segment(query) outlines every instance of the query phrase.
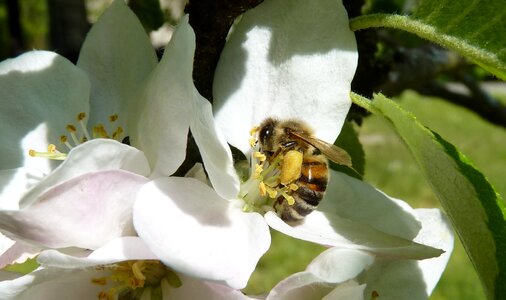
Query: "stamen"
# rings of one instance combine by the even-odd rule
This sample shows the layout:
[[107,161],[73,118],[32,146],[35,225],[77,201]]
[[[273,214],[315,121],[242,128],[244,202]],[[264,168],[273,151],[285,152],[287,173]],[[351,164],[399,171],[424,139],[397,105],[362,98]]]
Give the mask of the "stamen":
[[291,205],[293,205],[295,202],[294,198],[286,193],[287,192],[282,192],[282,196],[286,199],[288,204]]
[[68,137],[64,135],[60,136],[60,142],[63,144],[70,150],[73,148],[71,144],[68,141]]
[[86,127],[85,121],[86,117],[86,114],[83,112],[82,112],[78,114],[77,118],[78,122],[80,125],[82,131],[86,139],[86,141],[91,139],[91,137]]
[[290,190],[295,191],[300,187],[294,183],[293,183],[288,186]]
[[371,293],[371,300],[375,300],[375,299],[379,298],[379,293],[375,290],[374,289]]
[[266,188],[268,194],[270,198],[274,199],[277,198],[278,192],[277,190],[268,186]]
[[259,188],[260,194],[262,197],[266,195],[266,186],[264,182],[262,180],[259,185]]
[[97,285],[104,286],[107,284],[107,278],[103,277],[99,277],[101,278],[92,278],[91,281],[92,283]]
[[260,127],[258,126],[254,126],[251,130],[250,128],[249,134],[250,132],[250,136],[254,136],[258,131]]
[[263,168],[262,165],[257,164],[256,163],[255,168],[254,178],[258,178],[260,177],[262,172],[263,172]]
[[96,138],[109,138],[109,136],[105,128],[101,123],[93,128],[93,137]]
[[121,127],[117,127],[117,128],[112,134],[112,138],[116,140],[119,140],[119,138],[123,132],[123,128]]
[[77,130],[74,125],[70,124],[69,123],[66,127],[66,128],[70,135],[75,145],[79,145],[79,140],[76,135]]
[[56,160],[63,160],[68,156],[64,153],[59,152],[54,144],[50,144],[48,147],[47,152],[42,152],[36,151],[32,149],[29,150],[29,155],[32,157],[41,157]]
[[253,137],[249,139],[249,143],[250,147],[254,148],[257,144],[257,139]]

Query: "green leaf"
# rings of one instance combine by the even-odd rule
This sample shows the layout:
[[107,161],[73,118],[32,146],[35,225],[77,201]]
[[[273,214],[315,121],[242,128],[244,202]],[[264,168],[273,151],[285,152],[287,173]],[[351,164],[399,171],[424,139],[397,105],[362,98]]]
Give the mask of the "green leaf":
[[389,27],[408,31],[442,46],[455,51],[463,56],[472,60],[501,79],[506,80],[506,41],[505,37],[506,27],[506,12],[504,1],[498,0],[483,1],[475,0],[448,1],[434,0],[422,0],[413,14],[408,16],[391,14],[375,14],[360,16],[350,21],[350,27],[353,31],[375,27]]
[[361,180],[363,176],[365,167],[365,153],[361,144],[358,138],[358,135],[351,122],[345,121],[343,125],[342,129],[337,139],[334,144],[339,147],[347,151],[351,157],[352,161],[353,170],[343,165],[338,164],[330,161],[330,167],[334,170],[341,172]]
[[22,274],[27,274],[33,271],[39,267],[39,265],[36,260],[36,258],[31,258],[22,263],[17,263],[10,265],[7,266],[1,270],[5,271],[14,272]]
[[396,132],[408,147],[430,185],[439,199],[450,219],[480,277],[486,293],[489,299],[506,299],[506,233],[506,209],[499,194],[495,192],[492,186],[482,174],[452,145],[436,133],[418,123],[413,115],[405,111],[392,101],[381,95],[375,95],[373,102],[356,94],[352,94],[352,98],[355,103],[372,112],[386,121]]

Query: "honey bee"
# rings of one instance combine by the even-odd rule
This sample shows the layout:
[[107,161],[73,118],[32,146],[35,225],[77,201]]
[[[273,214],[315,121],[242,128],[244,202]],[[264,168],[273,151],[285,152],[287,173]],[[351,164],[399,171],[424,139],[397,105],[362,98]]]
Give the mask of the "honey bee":
[[286,197],[278,197],[274,205],[274,209],[283,220],[289,222],[299,221],[316,209],[326,190],[329,175],[327,158],[337,163],[351,167],[351,158],[345,150],[314,137],[312,129],[303,122],[296,120],[277,120],[269,117],[258,127],[258,140],[261,152],[265,154],[267,161],[271,163],[282,155],[280,166],[279,183],[280,187],[295,184],[297,188],[290,190],[290,195],[293,199],[294,203],[288,203]]

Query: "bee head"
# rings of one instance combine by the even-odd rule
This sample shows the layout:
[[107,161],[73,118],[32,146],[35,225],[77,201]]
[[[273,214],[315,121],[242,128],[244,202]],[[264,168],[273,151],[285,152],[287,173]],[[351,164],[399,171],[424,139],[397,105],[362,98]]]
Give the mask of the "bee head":
[[258,139],[260,143],[261,147],[263,151],[274,151],[274,147],[275,147],[273,139],[274,135],[274,132],[276,128],[278,121],[275,120],[271,118],[268,118],[261,124],[258,136]]

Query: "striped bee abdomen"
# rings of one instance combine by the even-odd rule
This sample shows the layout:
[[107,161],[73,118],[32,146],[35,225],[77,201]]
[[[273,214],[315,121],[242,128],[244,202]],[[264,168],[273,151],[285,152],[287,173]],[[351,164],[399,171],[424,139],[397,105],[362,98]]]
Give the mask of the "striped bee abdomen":
[[289,205],[287,201],[281,196],[278,200],[278,204],[276,208],[281,217],[284,221],[296,221],[301,220],[310,213],[315,210],[324,195],[327,186],[328,178],[328,166],[327,159],[322,155],[310,155],[304,157],[301,170],[301,176],[294,182],[299,188],[291,193],[291,195],[295,201],[294,205]]

